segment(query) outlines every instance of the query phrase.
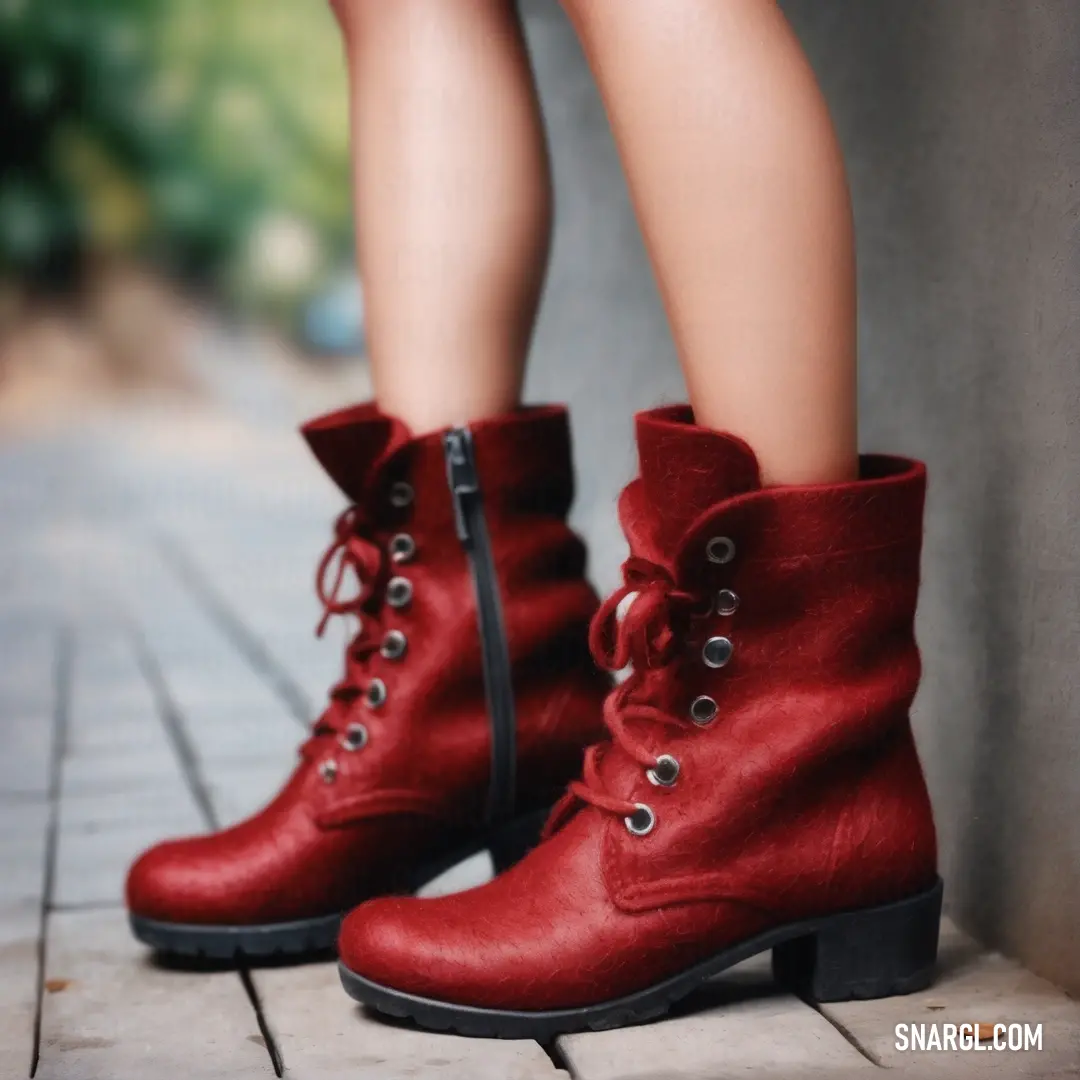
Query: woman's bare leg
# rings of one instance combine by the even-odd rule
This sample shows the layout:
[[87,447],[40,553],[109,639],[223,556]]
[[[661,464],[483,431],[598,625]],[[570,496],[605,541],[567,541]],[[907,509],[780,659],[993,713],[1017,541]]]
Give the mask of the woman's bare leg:
[[404,419],[417,434],[513,409],[520,396],[524,364],[547,261],[551,213],[549,166],[530,67],[512,0],[336,0],[335,8],[345,36],[351,87],[356,223],[361,274],[365,290],[367,332],[376,399],[384,411]]
[[669,318],[698,423],[742,435],[756,451],[767,483],[812,483],[851,478],[856,470],[855,293],[852,223],[843,163],[828,113],[807,61],[775,0],[563,0],[592,66],[608,112]]

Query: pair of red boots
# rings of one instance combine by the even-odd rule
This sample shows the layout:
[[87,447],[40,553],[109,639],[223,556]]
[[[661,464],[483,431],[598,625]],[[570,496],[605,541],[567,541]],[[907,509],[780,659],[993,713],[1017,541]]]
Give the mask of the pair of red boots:
[[[716,972],[769,948],[778,979],[817,1001],[902,993],[928,985],[936,953],[940,897],[933,820],[908,718],[920,671],[914,635],[925,480],[923,465],[895,457],[863,456],[857,482],[762,489],[754,453],[737,438],[696,427],[689,408],[663,408],[637,417],[640,475],[621,495],[620,517],[630,548],[622,587],[601,606],[584,578],[585,549],[565,523],[574,484],[565,410],[540,407],[419,439],[369,405],[318,418],[303,430],[316,456],[350,500],[318,578],[326,612],[356,614],[362,623],[347,652],[345,671],[282,793],[253,818],[216,834],[159,844],[130,871],[127,895],[135,935],[162,951],[218,956],[300,953],[337,944],[347,993],[381,1011],[461,1033],[546,1039],[572,1029],[611,1027],[657,1016]],[[451,861],[487,847],[500,874],[480,888],[431,900],[403,896]],[[364,583],[357,596],[341,598],[347,570]],[[615,689],[591,661],[607,669],[632,671]]]

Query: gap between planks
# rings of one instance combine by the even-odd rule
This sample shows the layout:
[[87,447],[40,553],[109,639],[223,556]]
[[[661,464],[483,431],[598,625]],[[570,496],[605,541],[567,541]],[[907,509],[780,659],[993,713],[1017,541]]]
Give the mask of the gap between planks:
[[308,728],[314,714],[312,704],[303,689],[260,637],[247,625],[206,573],[175,539],[165,534],[157,534],[155,543],[164,563],[207,616],[221,631],[256,674],[264,678],[289,712],[303,728]]
[[817,1003],[805,998],[801,998],[805,1004],[814,1010],[827,1022],[860,1054],[873,1065],[879,1068],[886,1068],[885,1064],[876,1053],[861,1043],[852,1031],[837,1018],[824,1009]]
[[56,633],[53,682],[54,692],[52,735],[47,794],[49,807],[47,824],[37,949],[37,974],[35,992],[35,1005],[29,1075],[31,1080],[36,1074],[40,1058],[44,992],[47,958],[48,926],[56,874],[62,765],[66,747],[69,718],[75,643],[72,629],[64,625]]
[[[130,637],[138,667],[149,685],[157,712],[179,764],[183,777],[205,823],[210,830],[218,829],[220,824],[210,796],[208,786],[199,766],[197,755],[182,714],[169,689],[157,658],[142,635],[132,627]],[[259,1030],[276,1076],[280,1078],[284,1076],[284,1063],[280,1048],[268,1022],[259,993],[246,962],[237,958],[237,974],[253,1009]]]

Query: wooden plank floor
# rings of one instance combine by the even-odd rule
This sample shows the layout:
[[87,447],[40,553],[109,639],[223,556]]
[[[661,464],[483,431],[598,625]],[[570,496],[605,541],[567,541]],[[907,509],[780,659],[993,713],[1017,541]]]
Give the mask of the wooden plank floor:
[[[363,394],[362,374],[343,384],[296,381],[254,354],[221,369],[213,341],[202,360],[214,394],[202,402],[145,401],[49,434],[0,444],[0,519],[6,523],[0,570],[0,1079],[33,1076],[55,1080],[143,1080],[173,1072],[186,1078],[265,1077],[527,1079],[570,1075],[584,1079],[866,1076],[888,1068],[905,1075],[1080,1076],[1080,1007],[1058,991],[946,927],[943,977],[932,990],[906,999],[815,1008],[776,990],[760,960],[741,966],[660,1023],[628,1030],[566,1037],[552,1047],[430,1034],[367,1016],[342,994],[332,964],[192,972],[161,965],[130,939],[122,905],[123,875],[132,857],[158,837],[197,831],[235,820],[263,803],[291,767],[303,727],[337,673],[341,640],[316,641],[311,573],[340,500],[291,431],[294,417]],[[897,1022],[1042,1022],[1042,1052],[903,1055],[892,1045]],[[459,887],[486,871],[481,859],[434,887]]]

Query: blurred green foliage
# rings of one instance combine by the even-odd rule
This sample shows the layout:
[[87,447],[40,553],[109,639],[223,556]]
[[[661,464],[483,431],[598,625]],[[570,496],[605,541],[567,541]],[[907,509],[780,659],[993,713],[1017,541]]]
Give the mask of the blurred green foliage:
[[122,254],[151,258],[187,278],[211,283],[231,296],[259,300],[312,289],[322,275],[344,262],[350,249],[346,86],[339,40],[327,6],[317,0],[0,0],[0,129],[5,154],[0,175],[0,276],[53,286],[72,284],[89,258]]

